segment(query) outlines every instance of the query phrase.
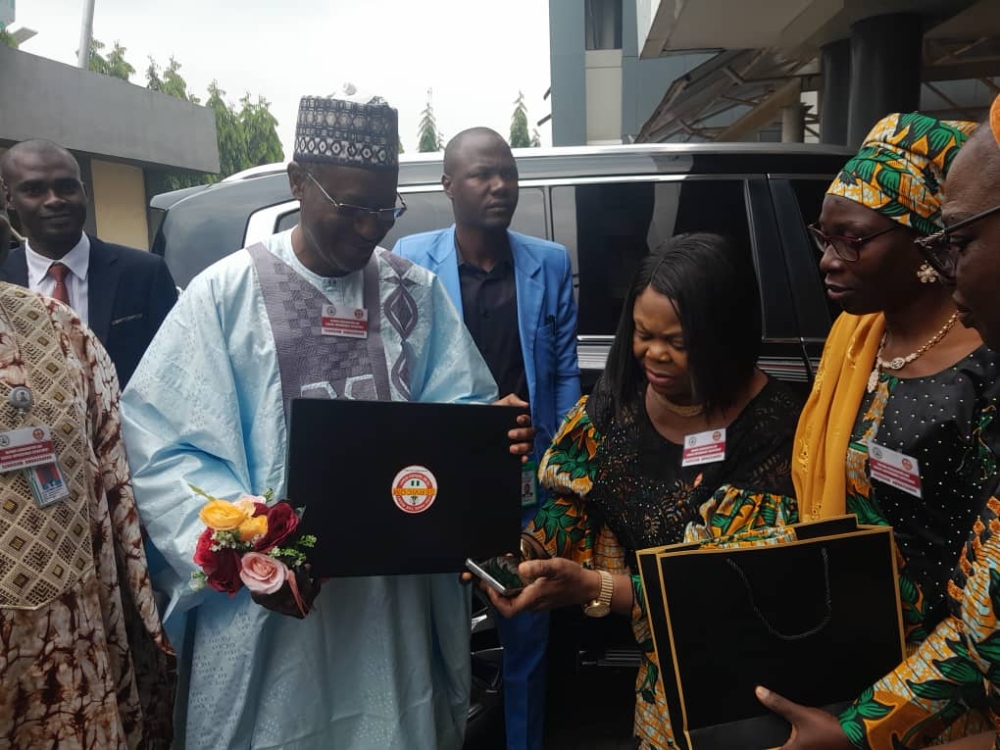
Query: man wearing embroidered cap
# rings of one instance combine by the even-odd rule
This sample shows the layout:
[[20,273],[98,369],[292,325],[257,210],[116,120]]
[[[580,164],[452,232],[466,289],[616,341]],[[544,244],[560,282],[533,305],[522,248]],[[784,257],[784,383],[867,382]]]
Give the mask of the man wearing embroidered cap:
[[[190,588],[201,501],[188,489],[189,482],[223,498],[284,492],[287,406],[292,397],[445,402],[495,400],[497,388],[438,278],[377,245],[406,207],[397,194],[397,114],[384,101],[350,92],[337,98],[302,98],[288,180],[302,208],[299,226],[225,258],[194,279],[147,352],[124,397],[125,431],[140,510],[151,541],[170,566],[160,585],[171,596],[164,623],[180,645],[181,676],[190,686],[178,716],[178,733],[187,748],[335,748],[339,750],[457,748],[462,745],[469,693],[469,594],[454,575],[333,579],[324,583],[309,614],[301,621],[264,609],[244,591],[232,598]],[[527,453],[533,429],[512,430],[513,452]],[[340,323],[323,312],[330,306],[362,314]],[[286,612],[281,593],[257,601]],[[371,530],[344,528],[330,533],[360,534]]]

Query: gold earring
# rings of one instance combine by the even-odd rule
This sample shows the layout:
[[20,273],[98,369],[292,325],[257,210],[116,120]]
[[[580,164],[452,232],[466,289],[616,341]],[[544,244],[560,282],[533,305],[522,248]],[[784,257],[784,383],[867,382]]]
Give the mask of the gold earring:
[[931,265],[925,261],[918,270],[916,274],[921,283],[928,284],[940,281],[940,276],[937,271],[933,269]]

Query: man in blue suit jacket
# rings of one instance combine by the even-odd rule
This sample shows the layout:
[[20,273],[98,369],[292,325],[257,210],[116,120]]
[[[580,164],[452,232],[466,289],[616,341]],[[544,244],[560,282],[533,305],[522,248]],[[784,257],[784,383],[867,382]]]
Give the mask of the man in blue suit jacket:
[[177,289],[163,259],[148,252],[104,242],[82,232],[87,213],[87,195],[80,178],[80,166],[69,151],[50,141],[34,140],[17,143],[0,158],[0,176],[5,184],[10,207],[16,211],[28,242],[11,251],[0,272],[2,280],[32,289],[70,305],[99,338],[114,364],[123,390],[161,323],[177,299]]
[[[518,199],[518,172],[511,150],[500,135],[486,128],[472,128],[456,135],[446,146],[442,184],[452,204],[456,224],[447,229],[401,238],[393,251],[439,275],[498,383],[500,394],[515,394],[530,403],[532,423],[537,430],[534,465],[543,456],[565,414],[581,398],[576,342],[576,313],[570,257],[563,246],[508,230]],[[548,614],[526,613],[499,623],[504,649],[505,712],[508,750],[538,750],[542,749],[545,683],[545,653],[548,637]],[[532,476],[523,503],[525,524],[534,517],[539,496]]]

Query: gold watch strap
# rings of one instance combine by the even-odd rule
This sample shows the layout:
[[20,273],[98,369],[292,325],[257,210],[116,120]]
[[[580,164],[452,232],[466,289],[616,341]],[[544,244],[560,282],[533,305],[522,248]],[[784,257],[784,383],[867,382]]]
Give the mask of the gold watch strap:
[[596,601],[602,606],[610,607],[613,595],[614,585],[614,580],[611,574],[604,570],[597,570],[601,578],[601,587],[599,595]]

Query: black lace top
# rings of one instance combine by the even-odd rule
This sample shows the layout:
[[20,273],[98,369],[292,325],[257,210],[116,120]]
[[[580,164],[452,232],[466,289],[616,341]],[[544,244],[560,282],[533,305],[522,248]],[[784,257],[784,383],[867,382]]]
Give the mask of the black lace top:
[[771,379],[727,429],[724,461],[682,468],[683,446],[669,441],[655,430],[640,399],[624,417],[615,418],[610,398],[597,392],[587,401],[587,413],[602,439],[594,457],[593,488],[587,496],[588,511],[608,526],[627,551],[680,542],[687,524],[698,517],[698,508],[725,483],[747,490],[794,496],[790,468],[793,438],[803,401],[785,385]]

